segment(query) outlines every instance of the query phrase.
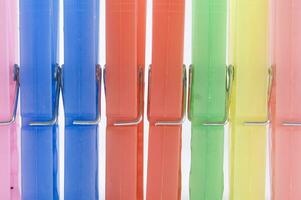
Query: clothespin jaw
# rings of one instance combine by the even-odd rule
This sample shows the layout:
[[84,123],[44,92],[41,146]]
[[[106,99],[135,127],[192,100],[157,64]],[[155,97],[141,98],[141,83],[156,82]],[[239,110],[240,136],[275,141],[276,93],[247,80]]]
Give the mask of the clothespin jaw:
[[15,95],[13,107],[13,111],[11,116],[10,119],[9,119],[5,121],[0,121],[0,126],[8,126],[14,123],[16,119],[18,105],[19,95],[20,86],[19,73],[20,69],[18,65],[16,63],[14,66],[14,73],[13,75],[15,83]]
[[138,88],[139,94],[139,108],[138,117],[135,119],[127,121],[117,121],[112,124],[115,126],[134,126],[140,124],[142,122],[143,118],[142,109],[143,111],[143,94],[144,78],[143,78],[144,76],[142,68],[139,68],[138,71],[138,78],[139,90]]
[[[206,121],[200,122],[201,125],[206,126],[224,126],[228,124],[229,122],[229,114],[230,102],[232,90],[233,81],[234,77],[234,67],[231,65],[227,66],[226,67],[226,76],[225,78],[226,82],[226,86],[225,90],[226,94],[225,111],[225,116],[223,121],[210,121],[212,122]],[[192,121],[191,106],[191,95],[192,91],[193,73],[193,65],[190,65],[189,72],[189,83],[188,89],[189,87],[188,100],[188,117],[189,121]]]
[[272,91],[273,79],[273,72],[272,67],[269,67],[268,70],[268,82],[267,99],[267,109],[268,107],[267,119],[264,121],[247,121],[243,122],[243,125],[250,126],[265,126],[269,125],[271,121],[270,120],[270,111],[269,107],[271,98]]
[[[143,119],[143,102],[144,94],[143,96],[144,86],[144,72],[142,67],[139,67],[138,70],[138,97],[139,95],[138,100],[138,114],[137,118],[131,120],[123,121],[117,121],[113,122],[113,126],[119,127],[126,126],[135,126],[141,123]],[[104,78],[105,92],[106,90],[106,69],[105,67],[104,74]]]
[[[182,85],[182,115],[180,119],[176,120],[164,121],[158,120],[154,122],[155,126],[173,126],[182,125],[185,121],[186,115],[187,99],[186,101],[187,91],[187,72],[186,67],[187,66],[183,65]],[[149,79],[148,88],[148,119],[150,122],[150,114],[149,110],[150,100],[150,95],[151,75],[151,64],[149,67],[149,74],[148,81]]]
[[55,72],[54,74],[54,78],[56,82],[56,89],[55,104],[53,116],[49,121],[37,121],[31,122],[30,121],[29,126],[52,126],[56,124],[58,120],[59,104],[59,100],[60,94],[62,87],[62,68],[58,65],[60,64],[56,64]]
[[300,127],[301,125],[301,121],[295,121],[283,120],[285,121],[281,121],[281,125],[283,126],[290,127]]
[[301,121],[297,121],[296,119],[296,121],[284,120],[280,122],[282,126],[291,127],[301,127]]
[[83,125],[81,126],[90,125],[98,125],[100,123],[101,119],[101,95],[102,77],[102,69],[100,65],[96,65],[96,76],[98,92],[98,98],[97,96],[98,103],[97,101],[98,109],[98,113],[96,119],[88,121],[79,120],[75,120],[73,121],[73,125]]
[[[58,65],[56,66],[55,79],[57,84],[56,89],[57,87],[56,96],[55,107],[55,111],[52,119],[48,121],[42,122],[32,122],[31,121],[30,126],[51,126],[56,124],[58,119],[59,100],[60,94],[61,91],[63,86],[62,83],[62,68]],[[95,120],[87,121],[75,120],[73,121],[73,125],[98,125],[101,119],[101,90],[102,74],[102,70],[99,64],[96,67],[96,77],[98,89],[98,115],[96,119]]]

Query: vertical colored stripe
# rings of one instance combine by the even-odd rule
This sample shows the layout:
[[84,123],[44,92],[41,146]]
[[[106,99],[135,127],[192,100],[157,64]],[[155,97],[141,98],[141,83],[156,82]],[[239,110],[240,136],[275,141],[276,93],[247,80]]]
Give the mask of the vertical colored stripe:
[[231,147],[230,174],[230,191],[232,200],[252,200],[254,199],[261,200],[265,199],[266,143],[266,126],[251,126],[244,123],[248,121],[266,121],[268,116],[267,111],[268,90],[269,44],[269,25],[268,21],[269,11],[269,0],[256,0],[252,1],[244,0],[232,0],[230,4],[231,21],[230,22],[230,63],[234,65],[234,76],[233,94],[232,94],[230,115],[231,123],[230,143]]
[[[301,164],[300,160],[301,144],[301,129],[300,124],[301,118],[301,111],[300,106],[301,94],[300,90],[301,72],[300,68],[301,64],[301,59],[300,55],[301,49],[301,2],[294,0],[277,0],[273,2],[273,14],[272,19],[274,23],[272,35],[273,37],[273,62],[275,78],[274,81],[273,95],[272,112],[273,113],[272,128],[272,200],[279,200],[285,199],[290,200],[296,200],[301,198]],[[295,123],[300,125],[295,125],[288,126],[283,123]]]
[[21,104],[22,126],[21,138],[22,158],[22,200],[29,200],[37,199],[42,200],[55,200],[59,199],[58,192],[58,132],[56,124],[52,126],[38,127],[28,125],[34,121],[47,121],[53,118],[55,107],[56,82],[54,78],[55,70],[57,59],[58,1],[54,0],[39,1],[31,0],[20,0],[20,35],[21,57],[20,67],[21,89]]
[[[139,79],[144,77],[145,47],[145,30],[146,0],[108,0],[106,4],[106,71],[105,75],[107,112],[106,145],[106,200],[125,200],[129,199],[138,200],[143,200],[143,104],[144,88],[143,90],[144,82]],[[136,123],[125,125],[116,125],[120,122],[128,122],[129,120]]]
[[74,121],[91,121],[97,119],[98,113],[98,96],[97,72],[96,67],[98,63],[98,50],[99,4],[99,0],[64,0],[64,54],[65,52],[63,71],[63,91],[65,114],[65,175],[64,179],[65,183],[64,192],[64,196],[65,200],[99,200],[98,189],[98,124],[82,125],[74,124]]
[[208,200],[206,199],[218,200],[222,199],[223,193],[223,172],[224,138],[224,128],[223,123],[218,126],[203,125],[206,123],[223,122],[227,117],[227,113],[226,76],[226,50],[227,28],[227,0],[193,0],[192,37],[192,66],[191,105],[190,116],[192,123],[191,148],[190,199],[198,199]]
[[[16,94],[15,92],[17,84],[14,80],[13,73],[14,65],[18,63],[18,55],[17,34],[18,36],[17,13],[18,8],[17,5],[17,1],[13,0],[1,0],[0,3],[0,72],[0,78],[1,82],[0,87],[0,121],[2,122],[11,120],[14,112]],[[19,128],[18,119],[10,124],[0,124],[0,178],[0,199],[16,200],[20,199],[20,195],[19,180],[20,180],[19,165],[18,128]]]
[[[183,88],[184,78],[186,82],[186,74],[183,70],[184,27],[185,11],[185,0],[153,0],[153,16],[152,61],[149,78],[149,103],[148,117],[150,124],[149,133],[147,187],[146,200],[162,200],[167,199],[176,200],[181,199],[181,148],[182,124],[169,125],[164,123],[181,121],[184,103]],[[160,126],[157,124],[163,122]]]

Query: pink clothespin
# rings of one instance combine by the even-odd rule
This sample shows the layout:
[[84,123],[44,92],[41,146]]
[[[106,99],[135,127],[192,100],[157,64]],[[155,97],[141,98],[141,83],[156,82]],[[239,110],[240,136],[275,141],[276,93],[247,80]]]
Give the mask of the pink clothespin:
[[0,164],[0,200],[20,200],[19,178],[18,135],[17,111],[19,87],[19,74],[18,76],[19,69],[16,64],[18,60],[18,36],[17,32],[18,30],[17,21],[18,13],[17,0],[0,0],[0,75]]
[[272,59],[274,63],[274,82],[272,104],[272,166],[272,200],[297,200],[301,199],[301,161],[300,157],[301,153],[301,69],[301,1],[291,0],[278,0],[272,2],[273,12],[272,18],[274,27],[272,27],[273,41],[273,46],[272,50],[274,51]]

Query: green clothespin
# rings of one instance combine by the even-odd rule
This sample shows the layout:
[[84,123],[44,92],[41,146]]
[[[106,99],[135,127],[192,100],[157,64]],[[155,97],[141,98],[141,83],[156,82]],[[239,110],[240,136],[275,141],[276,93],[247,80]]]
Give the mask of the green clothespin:
[[229,100],[232,71],[232,67],[226,67],[227,31],[227,0],[193,0],[192,41],[192,64],[190,70],[190,95],[189,117],[192,124],[191,147],[191,164],[190,187],[190,200],[221,200],[223,195],[224,185],[223,167],[224,155],[224,127],[228,122],[228,114]]

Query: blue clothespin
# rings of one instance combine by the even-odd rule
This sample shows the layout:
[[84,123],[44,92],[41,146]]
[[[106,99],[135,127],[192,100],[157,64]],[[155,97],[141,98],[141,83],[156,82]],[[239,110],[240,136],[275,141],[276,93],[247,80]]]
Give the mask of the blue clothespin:
[[98,200],[98,125],[100,121],[100,113],[101,79],[102,75],[100,66],[98,64],[98,24],[99,4],[98,0],[87,0],[83,1],[73,0],[65,0],[64,3],[64,49],[63,86],[63,94],[65,113],[65,188],[64,196],[66,200]]
[[22,146],[22,200],[59,200],[58,189],[58,129],[57,125],[58,107],[61,83],[61,69],[57,66],[58,20],[58,0],[45,0],[41,1],[33,0],[20,0],[20,32],[21,54],[20,80],[21,88],[21,104],[22,126],[21,140]]

